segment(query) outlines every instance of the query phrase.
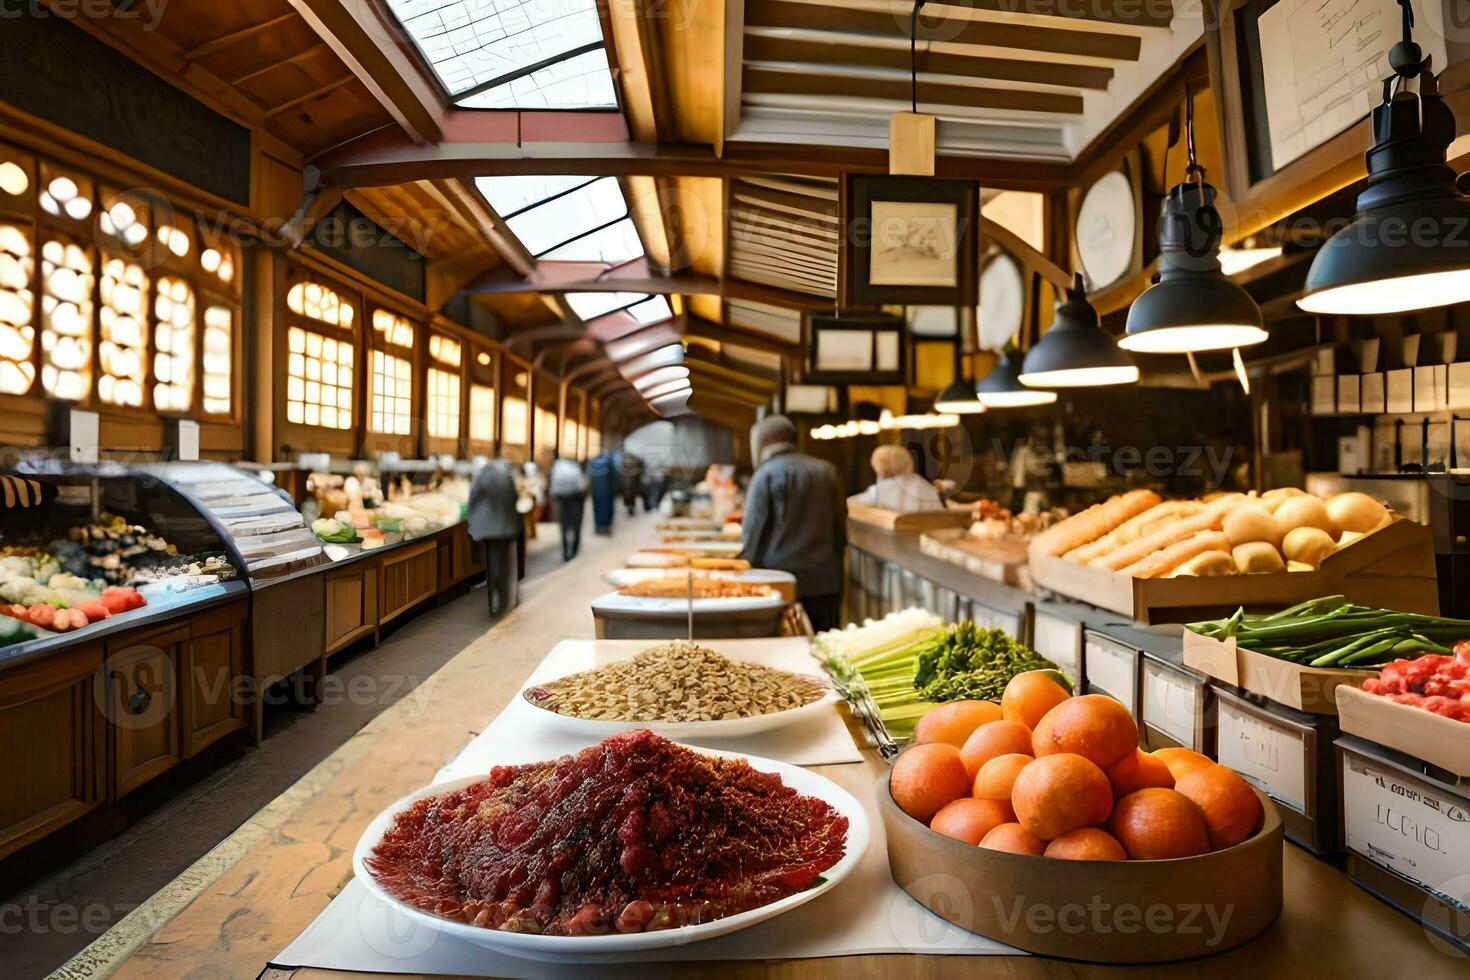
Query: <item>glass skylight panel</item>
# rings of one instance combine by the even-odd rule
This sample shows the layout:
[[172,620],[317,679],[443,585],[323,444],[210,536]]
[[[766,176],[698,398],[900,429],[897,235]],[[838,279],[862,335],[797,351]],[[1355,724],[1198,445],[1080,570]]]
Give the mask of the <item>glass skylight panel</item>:
[[591,232],[568,243],[541,254],[538,258],[553,260],[600,262],[615,264],[624,262],[642,255],[643,249],[635,224],[630,217],[616,223]]
[[588,293],[566,293],[565,298],[575,313],[583,320],[590,320],[610,312],[621,309],[647,298],[646,294],[626,292],[590,292]]
[[603,40],[595,0],[387,0],[388,7],[409,33],[451,97],[475,88],[532,68]]
[[500,216],[507,217],[550,198],[580,186],[592,183],[596,178],[583,175],[514,175],[476,178],[476,187]]
[[616,178],[605,177],[518,214],[506,222],[532,255],[539,255],[574,238],[626,216],[627,207]]
[[579,54],[463,98],[456,103],[464,108],[483,109],[550,109],[615,108],[618,102],[605,50],[597,49]]
[[627,311],[642,323],[649,324],[672,318],[673,314],[666,297],[662,295],[656,295],[632,306]]

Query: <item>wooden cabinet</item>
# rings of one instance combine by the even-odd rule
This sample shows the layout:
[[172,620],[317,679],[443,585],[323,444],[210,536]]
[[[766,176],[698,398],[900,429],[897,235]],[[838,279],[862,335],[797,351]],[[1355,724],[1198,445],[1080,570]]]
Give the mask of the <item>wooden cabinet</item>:
[[190,622],[190,636],[182,648],[181,671],[183,743],[185,757],[191,758],[224,736],[248,727],[251,709],[244,695],[250,690],[242,683],[244,676],[243,624],[245,607],[242,603],[203,615]]
[[139,635],[130,635],[108,642],[105,667],[106,709],[111,744],[110,797],[117,800],[183,760],[182,732],[180,723],[178,670],[183,649],[190,637],[187,624]]
[[83,645],[0,673],[0,752],[4,774],[0,781],[0,858],[68,824],[95,808],[103,797],[104,753],[102,710],[93,688],[104,655],[101,643]]
[[418,603],[434,595],[438,587],[438,559],[436,542],[431,539],[418,544],[406,545],[385,553],[380,560],[379,595],[379,625],[386,624]]
[[360,558],[341,569],[326,573],[325,591],[326,652],[329,656],[377,630],[379,573],[378,562],[370,558]]
[[461,522],[443,533],[441,540],[441,588],[484,574],[484,548],[470,537],[467,523]]

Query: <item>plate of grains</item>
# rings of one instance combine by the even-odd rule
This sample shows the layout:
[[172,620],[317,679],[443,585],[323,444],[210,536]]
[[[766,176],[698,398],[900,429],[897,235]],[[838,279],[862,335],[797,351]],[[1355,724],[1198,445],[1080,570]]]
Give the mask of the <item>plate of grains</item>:
[[649,648],[631,658],[524,688],[521,695],[530,706],[545,712],[559,728],[582,735],[600,738],[623,731],[644,727],[669,737],[731,738],[762,732],[801,722],[823,711],[830,711],[838,696],[824,679],[744,661],[733,660],[696,643],[679,640]]

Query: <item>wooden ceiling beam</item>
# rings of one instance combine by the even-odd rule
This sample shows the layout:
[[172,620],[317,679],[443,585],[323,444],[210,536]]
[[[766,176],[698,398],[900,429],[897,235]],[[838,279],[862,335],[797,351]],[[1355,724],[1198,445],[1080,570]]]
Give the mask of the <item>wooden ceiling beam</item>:
[[1172,0],[1088,0],[1084,3],[1078,3],[1073,0],[943,0],[947,5],[977,10],[1055,19],[1059,22],[1083,20],[1097,23],[1135,28],[1168,29],[1174,13]]
[[[789,94],[817,97],[844,97],[877,99],[908,103],[912,93],[909,79],[896,77],[882,78],[747,66],[744,71],[743,90],[749,94]],[[957,106],[1031,113],[1082,115],[1085,100],[1079,95],[1018,89],[995,88],[921,81],[918,86],[918,101],[921,111],[928,107]]]
[[697,316],[689,315],[684,320],[684,335],[724,343],[729,343],[793,359],[801,354],[801,345],[786,343],[776,338],[762,335],[726,324],[720,324]]
[[[1113,69],[1105,66],[1072,64],[934,51],[926,46],[916,52],[919,73],[1050,85],[1105,91],[1114,74]],[[869,45],[838,41],[830,43],[798,38],[760,35],[746,38],[746,61],[802,63],[817,71],[842,66],[900,71],[906,75],[910,70],[910,51],[905,47]]]
[[[946,42],[1004,48],[1041,54],[1087,56],[1119,61],[1138,61],[1141,49],[1140,36],[980,19],[966,20],[920,13],[916,40]],[[748,0],[746,7],[746,27],[794,28],[832,33],[909,38],[910,18],[883,11],[846,8],[839,9],[814,4],[782,2],[778,0]],[[1016,7],[1015,0],[998,0]]]
[[186,62],[193,62],[227,49],[256,35],[270,32],[279,27],[284,26],[295,19],[295,13],[287,12],[210,39],[206,42],[181,53],[182,59]]

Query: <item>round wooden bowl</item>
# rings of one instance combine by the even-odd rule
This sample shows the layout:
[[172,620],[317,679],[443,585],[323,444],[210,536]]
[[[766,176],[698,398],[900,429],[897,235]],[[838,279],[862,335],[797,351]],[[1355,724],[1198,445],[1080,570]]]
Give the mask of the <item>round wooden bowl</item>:
[[1148,861],[1101,862],[1049,859],[979,848],[940,834],[904,813],[892,799],[886,774],[876,787],[893,879],[903,890],[935,914],[967,930],[1032,953],[1095,963],[1134,964],[1187,960],[1228,950],[1257,936],[1275,921],[1282,907],[1283,827],[1271,800],[1259,793],[1266,818],[1258,834],[1234,847],[1191,858]]

